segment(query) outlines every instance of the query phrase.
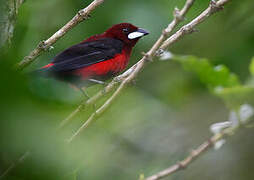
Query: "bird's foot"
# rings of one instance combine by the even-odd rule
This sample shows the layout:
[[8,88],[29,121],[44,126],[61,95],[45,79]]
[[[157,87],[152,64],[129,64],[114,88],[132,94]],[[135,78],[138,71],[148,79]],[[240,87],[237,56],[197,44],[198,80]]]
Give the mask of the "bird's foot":
[[106,85],[107,83],[106,82],[94,79],[87,79],[91,82],[93,82],[99,84]]

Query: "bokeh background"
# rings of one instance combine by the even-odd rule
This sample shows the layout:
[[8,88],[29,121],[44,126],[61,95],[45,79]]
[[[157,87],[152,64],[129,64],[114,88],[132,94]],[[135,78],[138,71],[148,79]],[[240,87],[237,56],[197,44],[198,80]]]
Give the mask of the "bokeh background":
[[[185,70],[180,64],[174,61],[158,61],[148,64],[136,80],[135,84],[128,86],[107,111],[99,118],[71,144],[66,144],[65,140],[84,122],[92,111],[93,107],[80,114],[62,130],[56,130],[59,123],[72,112],[83,99],[82,94],[62,82],[34,77],[27,73],[49,62],[57,53],[74,44],[94,34],[100,33],[112,25],[121,22],[129,22],[149,30],[151,34],[141,40],[134,49],[129,67],[141,58],[141,52],[149,49],[173,17],[172,13],[175,6],[181,8],[185,0],[131,0],[125,1],[115,0],[107,1],[93,12],[90,19],[80,24],[68,33],[54,45],[54,49],[42,55],[22,73],[13,70],[13,65],[18,62],[32,50],[41,40],[46,39],[73,17],[78,10],[88,5],[92,0],[78,0],[74,1],[62,0],[26,0],[19,10],[12,45],[1,53],[0,70],[0,174],[27,151],[32,152],[25,160],[14,168],[5,179],[18,180],[61,179],[86,179],[99,180],[103,179],[116,180],[138,179],[140,174],[148,176],[173,164],[184,158],[191,150],[213,135],[209,130],[210,125],[217,122],[226,121],[230,110],[222,99],[212,93],[196,74]],[[249,65],[254,54],[254,5],[252,0],[237,1],[233,0],[223,11],[213,16],[198,27],[199,32],[186,36],[169,49],[173,53],[207,58],[214,65],[223,64],[239,77],[239,81],[243,83],[250,82],[252,78],[249,71]],[[217,180],[247,180],[254,179],[253,129],[244,129],[228,139],[223,147],[217,151],[211,150],[192,164],[188,168],[164,179]],[[209,0],[197,0],[187,16],[185,23],[192,19],[208,6]],[[97,85],[87,89],[87,93],[91,96],[104,86]],[[104,98],[96,104],[97,108],[106,99]]]

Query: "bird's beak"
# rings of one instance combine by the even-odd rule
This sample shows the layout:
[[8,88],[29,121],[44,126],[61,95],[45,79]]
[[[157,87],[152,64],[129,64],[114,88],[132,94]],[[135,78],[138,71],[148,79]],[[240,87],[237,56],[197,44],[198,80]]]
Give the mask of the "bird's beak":
[[139,30],[129,33],[128,35],[128,39],[134,39],[142,37],[149,34],[150,33],[146,30],[139,28],[137,29]]

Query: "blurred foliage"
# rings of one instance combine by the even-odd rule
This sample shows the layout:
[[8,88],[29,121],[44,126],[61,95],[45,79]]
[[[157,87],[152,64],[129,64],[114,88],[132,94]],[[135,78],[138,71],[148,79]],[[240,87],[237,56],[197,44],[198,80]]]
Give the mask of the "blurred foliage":
[[251,63],[249,69],[252,76],[254,75],[254,56],[251,61]]
[[194,56],[174,56],[173,59],[178,61],[182,64],[186,71],[187,70],[192,71],[196,73],[202,82],[206,84],[208,88],[212,91],[217,87],[219,86],[224,87],[232,87],[240,85],[239,82],[238,77],[234,74],[230,73],[229,69],[226,66],[222,65],[218,65],[214,67],[207,59],[200,59]]
[[[78,10],[88,5],[91,1],[33,0],[26,0],[19,11],[17,22],[11,46],[1,50],[0,55],[0,101],[0,174],[27,150],[31,151],[31,155],[14,169],[6,179],[10,180],[71,179],[99,179],[138,179],[140,174],[147,176],[167,167],[183,158],[192,149],[210,136],[209,127],[213,123],[227,120],[229,111],[243,103],[253,104],[253,88],[254,82],[253,65],[250,61],[253,56],[254,38],[254,31],[253,0],[233,1],[221,12],[213,16],[199,26],[200,32],[186,36],[169,49],[175,54],[187,54],[192,56],[179,56],[178,61],[158,61],[148,64],[138,77],[135,85],[130,85],[113,104],[105,114],[95,122],[71,144],[67,145],[65,141],[87,118],[94,108],[90,107],[84,112],[79,114],[68,126],[61,130],[56,130],[59,123],[76,108],[83,98],[82,94],[62,82],[29,76],[29,72],[49,62],[57,53],[74,44],[94,34],[100,33],[112,25],[121,22],[129,22],[149,30],[150,35],[141,40],[134,49],[129,66],[135,63],[142,56],[140,52],[145,51],[151,46],[172,18],[172,13],[175,6],[181,8],[185,0],[151,0],[107,1],[92,13],[92,17],[87,21],[80,24],[68,33],[54,45],[54,49],[41,55],[24,73],[13,71],[13,65],[18,62],[32,50],[40,41],[49,37],[75,15]],[[231,137],[225,146],[218,151],[211,151],[192,164],[189,168],[166,179],[205,179],[209,180],[220,179],[241,180],[254,178],[254,173],[249,170],[254,168],[253,141],[253,129],[246,129]],[[209,0],[197,0],[188,14],[184,23],[188,22],[206,8]],[[100,84],[87,89],[90,96],[102,88]],[[105,97],[96,104],[97,108],[107,98]]]
[[[230,109],[238,109],[242,104],[247,103],[253,104],[254,100],[252,95],[254,92],[254,87],[249,85],[242,85],[240,84],[238,76],[230,71],[225,65],[221,65],[213,66],[208,60],[203,58],[201,59],[197,57],[193,56],[174,56],[173,59],[174,60],[181,63],[185,70],[191,71],[197,74],[201,82],[205,84],[210,91],[215,95],[221,97],[229,108]],[[253,59],[249,68],[252,74]]]

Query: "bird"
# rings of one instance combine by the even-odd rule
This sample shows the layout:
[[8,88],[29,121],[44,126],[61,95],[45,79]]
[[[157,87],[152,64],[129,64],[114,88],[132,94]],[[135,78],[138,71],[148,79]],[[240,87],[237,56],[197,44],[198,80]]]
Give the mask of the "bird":
[[133,48],[141,37],[148,35],[150,33],[146,30],[138,27],[129,23],[121,23],[112,26],[104,32],[100,34],[94,35],[81,42],[66,49],[62,52],[56,55],[49,64],[46,65],[35,71],[36,73],[46,77],[52,78],[69,83],[79,89],[87,96],[87,94],[81,89],[84,87],[88,87],[94,84],[104,84],[106,80],[118,75],[120,73],[127,67],[131,54]]

